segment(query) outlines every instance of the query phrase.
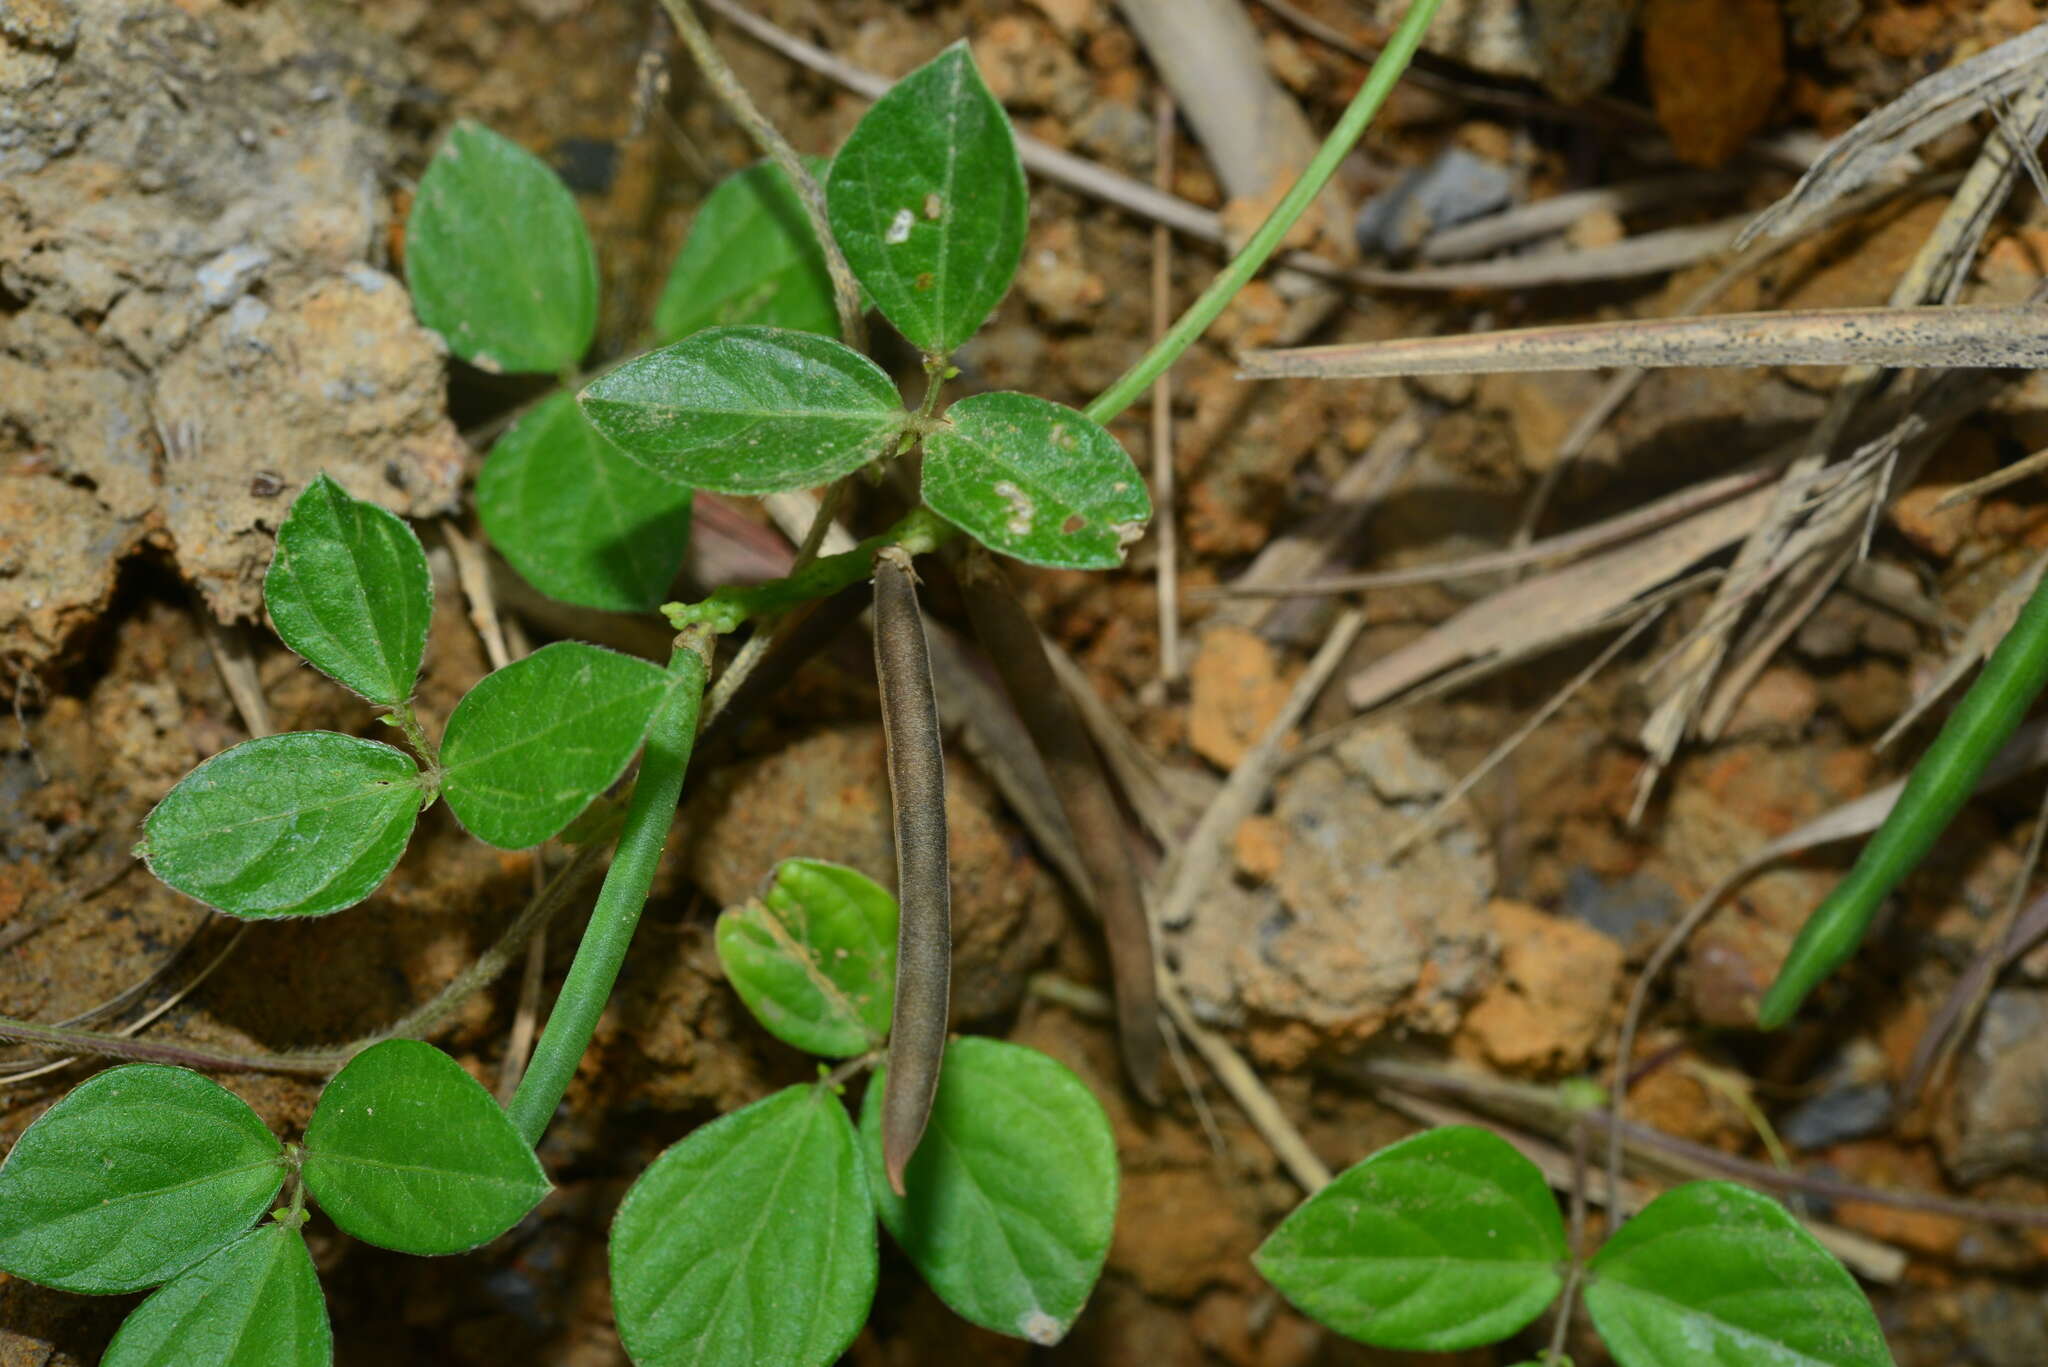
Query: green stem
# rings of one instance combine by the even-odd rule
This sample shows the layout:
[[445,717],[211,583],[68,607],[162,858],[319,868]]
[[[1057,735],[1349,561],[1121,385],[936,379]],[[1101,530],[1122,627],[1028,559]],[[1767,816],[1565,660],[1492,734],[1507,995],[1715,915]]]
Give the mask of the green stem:
[[527,1143],[537,1145],[585,1053],[617,977],[643,909],[674,817],[695,736],[707,672],[708,632],[686,632],[678,641],[668,667],[680,678],[673,695],[657,715],[647,740],[619,842],[568,974],[506,1113]]
[[1242,248],[1179,319],[1138,362],[1084,410],[1089,418],[1105,425],[1128,407],[1203,333],[1243,287],[1263,267],[1301,215],[1316,198],[1362,134],[1409,63],[1441,0],[1414,0],[1347,109],[1298,180]]
[[439,765],[437,749],[428,738],[409,699],[397,705],[391,712],[389,720],[398,727],[410,746],[423,762],[430,774],[437,772]]
[[899,546],[912,555],[927,553],[958,534],[956,528],[922,507],[912,510],[886,532],[860,542],[854,550],[820,558],[783,578],[756,585],[723,588],[701,602],[663,604],[662,612],[678,631],[699,624],[718,634],[727,634],[751,619],[778,614],[816,599],[828,597],[872,577],[875,553],[886,546]]

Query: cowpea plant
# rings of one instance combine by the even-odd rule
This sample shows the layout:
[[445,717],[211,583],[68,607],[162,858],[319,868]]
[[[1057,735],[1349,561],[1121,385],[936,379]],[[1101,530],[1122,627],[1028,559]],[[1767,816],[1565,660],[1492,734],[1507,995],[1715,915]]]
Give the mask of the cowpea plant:
[[[1255,274],[1355,142],[1412,53],[1436,3],[1420,0],[1298,184],[1158,346],[1083,412],[1023,393],[942,398],[952,359],[1006,293],[1024,247],[1028,212],[1013,132],[961,46],[950,49],[879,99],[828,165],[748,168],[716,190],[699,213],[655,314],[657,347],[574,389],[598,319],[596,256],[571,196],[539,160],[475,124],[454,128],[422,179],[407,228],[407,274],[421,318],[478,368],[559,379],[488,454],[476,493],[485,532],[539,591],[580,607],[642,612],[660,603],[683,558],[693,489],[759,495],[836,481],[915,454],[918,504],[891,530],[774,582],[662,607],[680,633],[666,668],[577,642],[557,642],[482,679],[450,713],[437,746],[411,705],[434,599],[423,552],[404,522],[322,478],[299,494],[281,531],[264,601],[285,644],[379,709],[407,746],[321,731],[255,739],[202,763],[149,815],[138,851],[162,881],[233,917],[278,918],[336,913],[370,895],[397,864],[422,810],[440,798],[470,833],[504,849],[617,841],[587,928],[525,1073],[502,1111],[446,1054],[408,1038],[382,1039],[355,1053],[328,1084],[299,1145],[281,1145],[233,1094],[185,1069],[142,1063],[95,1076],[37,1120],[0,1168],[0,1270],[84,1293],[162,1288],[129,1316],[109,1362],[312,1365],[332,1358],[324,1307],[300,1233],[308,1194],[348,1234],[430,1255],[476,1246],[515,1224],[548,1190],[532,1153],[588,1045],[645,903],[697,734],[714,637],[875,581],[877,655],[898,843],[900,901],[852,872],[800,860],[781,864],[761,898],[722,916],[716,942],[730,979],[767,1031],[840,1067],[697,1130],[656,1160],[620,1208],[611,1243],[615,1310],[636,1363],[829,1363],[853,1338],[875,1289],[877,1215],[944,1301],[976,1324],[1043,1344],[1060,1338],[1088,1297],[1106,1252],[1117,1187],[1113,1145],[1100,1108],[1076,1078],[1044,1055],[992,1040],[947,1039],[949,916],[941,756],[911,558],[971,538],[958,578],[973,621],[1051,768],[1106,924],[1131,1082],[1150,1091],[1158,1049],[1149,934],[1106,784],[997,565],[980,547],[1038,566],[1113,568],[1151,513],[1143,479],[1106,428]],[[927,387],[913,409],[874,362],[839,339],[835,253],[865,296],[923,355]],[[11,1038],[113,1049],[113,1043],[6,1021]],[[871,1068],[857,1133],[834,1094]],[[624,804],[598,803],[639,755]],[[424,1033],[437,1019],[423,1010],[389,1033]],[[801,182],[823,171],[822,215]]]
[[1088,1298],[1108,1250],[1119,1183],[1108,1117],[1088,1089],[1065,1067],[1037,1050],[981,1037],[948,1042],[928,1134],[899,1181],[885,1170],[886,1076],[868,1085],[857,1128],[837,1098],[840,1078],[885,1056],[893,1012],[899,907],[888,891],[855,870],[820,861],[791,858],[778,865],[760,896],[720,914],[714,942],[726,975],[761,1025],[785,1043],[823,1058],[853,1060],[814,1083],[793,1085],[694,1131],[657,1158],[624,1197],[612,1228],[610,1253],[614,1307],[621,1338],[635,1363],[828,1363],[840,1356],[865,1321],[877,1282],[877,1215],[936,1293],[962,1317],[995,1331],[1046,1344],[1060,1340]]
[[[75,1089],[29,1126],[0,1167],[0,1270],[49,1286],[101,1295],[161,1287],[125,1320],[104,1361],[124,1367],[167,1363],[320,1364],[332,1360],[326,1312],[301,1233],[309,1195],[343,1231],[379,1246],[422,1255],[463,1252],[506,1232],[550,1190],[532,1146],[589,1039],[604,993],[565,989],[509,1112],[448,1055],[416,1039],[381,1039],[354,1053],[324,1087],[301,1142],[287,1147],[232,1092],[186,1068],[144,1062],[102,1072]],[[437,746],[411,706],[434,602],[426,555],[404,521],[321,476],[296,497],[280,530],[263,597],[280,637],[310,663],[375,705],[409,748],[334,732],[289,732],[247,741],[200,764],[149,813],[136,852],[161,881],[234,918],[273,919],[333,914],[370,896],[396,865],[423,810],[439,797],[471,833],[503,849],[525,849],[564,832],[624,772],[645,741],[653,770],[661,745],[687,753],[704,681],[703,655],[685,645],[668,668],[582,643],[558,642],[482,679],[452,710]],[[632,810],[613,870],[634,871]],[[601,894],[593,931],[617,927]]]
[[[1446,1126],[1398,1142],[1357,1163],[1296,1209],[1253,1255],[1261,1273],[1303,1312],[1347,1337],[1385,1349],[1450,1353],[1499,1342],[1526,1328],[1564,1293],[1568,1317],[1578,1296],[1620,1367],[1708,1367],[1738,1363],[1767,1367],[1890,1367],[1892,1360],[1875,1316],[1850,1273],[1775,1201],[1737,1184],[1706,1180],[1677,1187],[1657,1197],[1581,1265],[1574,1263],[1564,1223],[1542,1172],[1498,1135],[1476,1127]],[[1541,1367],[1568,1367],[1555,1345],[1541,1358]]]

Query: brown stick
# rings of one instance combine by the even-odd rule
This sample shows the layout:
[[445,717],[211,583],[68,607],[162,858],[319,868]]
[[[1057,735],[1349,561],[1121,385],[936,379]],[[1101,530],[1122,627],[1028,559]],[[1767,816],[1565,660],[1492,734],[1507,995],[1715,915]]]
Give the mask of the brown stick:
[[939,722],[926,639],[908,554],[892,546],[877,553],[874,580],[875,652],[894,816],[900,905],[897,975],[882,1123],[884,1162],[889,1184],[900,1197],[905,1193],[903,1173],[925,1131],[939,1079],[947,1032],[951,959],[949,860],[944,771]]
[[1076,839],[1108,943],[1124,1062],[1139,1093],[1155,1106],[1161,1099],[1158,1081],[1162,1044],[1151,929],[1124,823],[1100,761],[1071,702],[1057,681],[1037,629],[1024,611],[1001,568],[985,550],[973,546],[960,561],[960,588],[975,634],[993,662],[1020,717],[1043,758]]

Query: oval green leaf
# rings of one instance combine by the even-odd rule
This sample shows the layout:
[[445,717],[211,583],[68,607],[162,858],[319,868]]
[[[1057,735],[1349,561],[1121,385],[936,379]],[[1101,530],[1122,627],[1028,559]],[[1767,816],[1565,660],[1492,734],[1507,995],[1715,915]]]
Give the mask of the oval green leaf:
[[1686,1364],[1744,1363],[1762,1367],[1890,1367],[1893,1361],[1875,1316],[1850,1273],[1775,1201],[1730,1182],[1697,1182],[1673,1189],[1659,1197],[1613,1235],[1589,1264],[1585,1300],[1594,1323],[1622,1367],[1682,1367]]
[[833,339],[785,329],[746,326],[711,328],[627,362],[595,380],[579,397],[585,412],[600,432],[657,475],[692,487],[733,494],[761,494],[822,485],[891,451],[908,418],[890,378],[872,361]]
[[874,1212],[846,1111],[826,1086],[793,1086],[694,1131],[659,1157],[628,1190],[611,1229],[610,1260],[615,1315],[622,1343],[638,1367],[750,1367],[758,1362],[820,1367],[837,1359],[865,1323],[879,1268]]
[[946,426],[926,437],[921,492],[931,509],[994,550],[1033,564],[1060,568],[1099,569],[1120,566],[1125,547],[1141,535],[1152,510],[1145,483],[1128,454],[1108,431],[1077,411],[1051,401],[1016,393],[987,393],[963,398],[945,411]]
[[515,143],[471,121],[454,125],[420,182],[406,225],[406,273],[419,320],[444,338],[455,354],[492,373],[558,373],[578,363],[594,337],[598,314],[599,273],[589,234],[572,195],[547,165]]
[[0,1168],[0,1270],[46,1286],[93,1294],[130,1292],[161,1284],[224,1246],[260,1218],[284,1182],[284,1149],[250,1107],[228,1090],[189,1069],[138,1063],[101,1072],[70,1092],[28,1127]]
[[389,1039],[356,1055],[324,1088],[305,1133],[302,1170],[306,1187],[340,1229],[371,1244],[413,1254],[446,1254],[469,1250],[507,1231],[551,1189],[540,1165],[493,1097],[448,1055],[420,1041]]
[[693,491],[660,478],[619,451],[589,424],[571,394],[557,393],[526,415],[493,446],[475,485],[479,517],[493,544],[527,581],[549,597],[579,606],[618,612],[650,611],[663,601],[687,553]]
[[796,1047],[825,1057],[849,1057],[880,1046],[888,1034],[893,998],[899,909],[893,894],[854,869],[818,860],[791,859],[780,862],[763,897],[725,910],[717,921],[715,942],[725,972],[758,1021],[775,1036]]
[[1496,1341],[1532,1322],[1561,1290],[1568,1243],[1556,1203],[1539,1170],[1495,1134],[1475,1127],[1452,1126],[1430,1130],[1388,1147],[1352,1167],[1296,1209],[1253,1255],[1256,1268],[1299,1309],[1341,1334],[1378,1347],[1445,1353]]
[[[754,324],[839,336],[839,327],[832,284],[823,253],[796,192],[783,170],[766,160],[728,176],[704,200],[675,261],[655,313],[654,325],[663,342],[675,341],[707,327]],[[823,158],[808,158],[813,175],[823,177],[828,163]]]
[[254,918],[326,914],[353,905],[371,894],[392,870],[405,849],[423,801],[418,768],[411,757],[389,745],[332,732],[291,732],[250,740],[212,757],[187,774],[148,815],[137,852],[162,882],[227,914]]
[[466,829],[487,842],[504,849],[528,848],[556,835],[625,771],[675,678],[650,662],[580,642],[557,642],[486,676],[457,704],[446,727],[441,751],[443,796]]
[[214,1367],[328,1367],[333,1357],[330,1324],[317,1275],[300,1231],[272,1222],[250,1232],[189,1269],[147,1299],[126,1318],[103,1358],[100,1367],[185,1367],[202,1363]]
[[264,601],[280,638],[308,662],[373,703],[394,707],[410,697],[421,663],[433,607],[433,592],[426,556],[418,538],[402,519],[372,502],[355,499],[323,473],[297,497],[279,531],[274,557],[264,579]]
[[1020,263],[1028,227],[1027,190],[1012,128],[961,41],[897,83],[866,112],[833,162],[826,188],[828,220],[853,272],[890,323],[927,354],[948,354],[974,334],[1003,298]]
[[871,1189],[884,1223],[940,1298],[965,1319],[997,1332],[1042,1344],[1056,1343],[1067,1333],[1095,1285],[1111,1240],[1118,1188],[1116,1153],[1110,1124],[1098,1101],[1069,1069],[1035,1049],[969,1036],[949,1042],[929,1126],[905,1172],[906,1198],[897,1198],[889,1187],[883,1163],[880,1128],[886,1070],[879,1070],[866,1091],[861,1121]]

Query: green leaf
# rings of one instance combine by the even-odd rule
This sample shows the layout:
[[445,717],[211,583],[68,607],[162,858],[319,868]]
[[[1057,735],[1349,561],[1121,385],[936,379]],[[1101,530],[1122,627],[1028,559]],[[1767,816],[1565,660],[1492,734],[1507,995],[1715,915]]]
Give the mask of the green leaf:
[[621,612],[651,611],[663,601],[687,553],[693,491],[660,478],[620,452],[588,423],[571,395],[558,392],[525,416],[493,446],[475,486],[479,517],[494,545],[527,581],[552,598],[584,607]]
[[893,997],[899,909],[894,895],[856,870],[818,860],[792,859],[781,861],[763,898],[725,909],[716,925],[716,948],[726,974],[758,1021],[770,1032],[795,1047],[826,1057],[848,1057],[880,1046],[888,1033]]
[[1595,1324],[1622,1367],[1715,1367],[1736,1362],[1746,1367],[1890,1367],[1892,1360],[1876,1317],[1851,1275],[1775,1201],[1730,1182],[1697,1182],[1673,1189],[1659,1197],[1612,1236],[1591,1262],[1584,1300]]
[[448,1055],[420,1041],[391,1039],[358,1053],[325,1087],[304,1138],[303,1176],[307,1189],[343,1231],[378,1246],[421,1255],[456,1253],[473,1248],[511,1229],[551,1188],[536,1158],[491,1095]]
[[332,1362],[332,1335],[323,1295],[302,1235],[297,1229],[271,1222],[244,1235],[185,1272],[142,1303],[124,1321],[101,1362],[101,1367],[184,1367],[202,1363],[212,1367],[325,1367]]
[[1481,1128],[1454,1126],[1429,1130],[1386,1148],[1353,1166],[1295,1210],[1254,1254],[1255,1267],[1298,1308],[1339,1333],[1380,1348],[1448,1352],[1498,1341],[1533,1321],[1560,1292],[1568,1245],[1556,1202],[1539,1171],[1501,1138]]
[[711,328],[627,362],[595,380],[579,398],[596,428],[652,472],[679,483],[723,493],[760,494],[824,484],[890,452],[909,418],[889,377],[872,361],[833,339],[782,329],[748,326]]
[[71,1091],[27,1128],[0,1169],[0,1270],[46,1286],[94,1294],[135,1291],[163,1283],[220,1248],[259,1219],[283,1184],[283,1147],[246,1103],[218,1084],[187,1069],[138,1063],[101,1072]]
[[676,680],[656,664],[583,643],[558,641],[485,677],[455,706],[442,741],[442,791],[451,809],[469,832],[502,849],[536,846],[565,828],[591,801],[621,776],[639,747],[654,714]]
[[[780,168],[766,160],[726,177],[703,202],[675,261],[655,313],[654,325],[662,341],[675,341],[709,326],[757,324],[838,336],[839,326],[832,284],[823,253],[793,186]],[[806,159],[813,175],[823,177],[828,164],[822,157]]]
[[291,732],[250,740],[212,757],[187,774],[148,815],[137,851],[160,881],[219,910],[244,918],[326,914],[353,905],[373,893],[401,858],[423,802],[419,773],[413,758],[389,745],[332,732]]
[[1097,1281],[1110,1241],[1119,1186],[1115,1147],[1108,1119],[1092,1094],[1067,1068],[1036,1050],[986,1038],[966,1037],[949,1042],[929,1127],[905,1173],[907,1199],[894,1196],[884,1172],[880,1128],[886,1070],[878,1070],[865,1095],[861,1123],[871,1189],[883,1221],[935,1292],[961,1317],[994,1331],[1043,1344],[1057,1343],[1071,1327]]
[[513,142],[471,121],[456,123],[421,179],[406,225],[406,271],[417,313],[423,324],[442,335],[455,354],[492,373],[558,373],[575,365],[589,348],[597,325],[599,276],[591,240],[573,196],[546,164]]
[[1028,225],[1027,187],[1009,121],[978,73],[964,41],[899,81],[867,111],[834,160],[826,188],[828,220],[852,270],[885,316],[907,339],[927,353],[947,354],[974,334],[1005,295],[1021,259]]
[[628,1354],[639,1367],[749,1367],[760,1362],[815,1367],[835,1361],[861,1329],[874,1294],[879,1260],[873,1210],[847,1114],[827,1087],[793,1086],[700,1128],[664,1152],[637,1180],[622,1201],[610,1236],[610,1262],[616,1323]]
[[264,582],[265,603],[280,638],[309,663],[375,704],[395,706],[410,698],[421,663],[433,607],[433,592],[426,556],[418,538],[403,520],[372,502],[355,499],[323,473],[296,498],[278,533],[276,550]]
[[1152,510],[1145,482],[1115,437],[1081,413],[1051,401],[1016,393],[985,393],[960,400],[944,412],[948,425],[926,437],[921,491],[931,509],[993,549],[1037,565],[1081,569],[1114,568],[1122,563],[1124,548],[1141,535]]

